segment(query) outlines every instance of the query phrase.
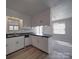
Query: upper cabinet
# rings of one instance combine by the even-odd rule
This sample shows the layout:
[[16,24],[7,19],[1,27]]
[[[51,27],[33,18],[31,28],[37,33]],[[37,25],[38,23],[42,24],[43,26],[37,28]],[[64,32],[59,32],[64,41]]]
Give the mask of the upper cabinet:
[[48,10],[50,9],[46,10],[40,13],[35,16],[32,17],[32,26],[38,26],[45,25],[49,25],[50,23],[50,10]]

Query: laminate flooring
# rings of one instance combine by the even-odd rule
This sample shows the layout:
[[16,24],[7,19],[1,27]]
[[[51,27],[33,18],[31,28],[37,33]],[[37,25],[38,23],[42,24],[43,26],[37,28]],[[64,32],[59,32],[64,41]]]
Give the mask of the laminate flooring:
[[48,54],[43,52],[38,49],[34,47],[30,46],[31,47],[28,47],[19,51],[18,51],[7,56],[6,55],[6,59],[48,59]]

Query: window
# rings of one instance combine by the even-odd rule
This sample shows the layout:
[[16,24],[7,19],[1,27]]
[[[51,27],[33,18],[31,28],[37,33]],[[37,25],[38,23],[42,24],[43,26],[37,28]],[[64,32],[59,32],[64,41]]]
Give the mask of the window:
[[38,35],[42,35],[43,33],[43,26],[36,26],[35,29],[35,33]]
[[19,30],[19,26],[14,26],[14,30]]
[[9,31],[18,30],[19,30],[20,25],[19,21],[20,22],[19,20],[9,18],[8,21]]
[[9,30],[13,30],[13,26],[9,26]]
[[9,30],[19,30],[19,26],[9,26]]
[[23,26],[23,20],[19,18],[11,16],[7,16],[6,20],[7,18],[7,25],[6,29],[7,27],[7,32],[11,31],[9,32],[14,31],[20,30]]
[[56,34],[66,34],[65,29],[65,23],[54,23],[53,26],[53,33]]

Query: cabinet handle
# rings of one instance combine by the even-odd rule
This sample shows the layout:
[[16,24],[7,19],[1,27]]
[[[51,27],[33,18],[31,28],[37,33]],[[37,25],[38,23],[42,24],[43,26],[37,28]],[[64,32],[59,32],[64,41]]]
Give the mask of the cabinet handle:
[[16,44],[20,43],[18,42],[17,40]]

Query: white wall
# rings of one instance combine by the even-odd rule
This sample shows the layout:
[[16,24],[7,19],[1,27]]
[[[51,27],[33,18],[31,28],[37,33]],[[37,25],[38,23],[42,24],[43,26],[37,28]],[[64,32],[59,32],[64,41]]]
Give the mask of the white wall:
[[[32,17],[32,26],[45,25],[50,25],[50,10],[48,9],[40,13],[35,16]],[[40,23],[40,21],[41,21],[41,22]]]
[[6,16],[12,16],[23,19],[23,26],[27,26],[25,27],[30,26],[31,26],[31,17],[20,13],[11,9],[7,8],[6,9]]
[[59,2],[56,6],[52,6],[51,8],[52,18],[54,20],[58,20],[67,18],[72,17],[72,0],[61,0],[60,3]]
[[[51,15],[50,18],[51,22],[50,20],[51,26],[53,26],[52,23],[53,22],[53,23],[56,22],[61,23],[61,22],[66,24],[66,34],[65,35],[63,34],[59,34],[55,35],[57,34],[52,34],[53,38],[53,39],[58,40],[64,41],[67,42],[72,43],[72,1],[70,0],[65,0],[67,1],[62,0],[64,1],[58,5],[54,6],[56,7],[51,7],[50,11]],[[55,19],[57,21],[54,21]],[[52,20],[53,20],[53,21],[52,21]]]

